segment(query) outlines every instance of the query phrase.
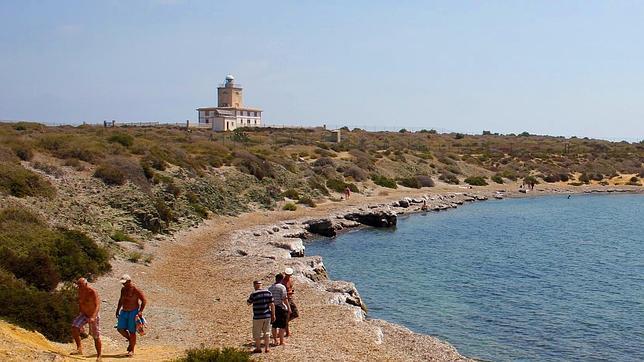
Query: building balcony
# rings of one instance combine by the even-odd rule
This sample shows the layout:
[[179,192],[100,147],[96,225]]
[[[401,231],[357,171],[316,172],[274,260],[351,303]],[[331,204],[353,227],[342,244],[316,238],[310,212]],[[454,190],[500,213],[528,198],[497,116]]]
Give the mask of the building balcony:
[[234,83],[234,84],[226,86],[226,84],[220,84],[219,83],[218,88],[242,88],[242,85],[237,83]]

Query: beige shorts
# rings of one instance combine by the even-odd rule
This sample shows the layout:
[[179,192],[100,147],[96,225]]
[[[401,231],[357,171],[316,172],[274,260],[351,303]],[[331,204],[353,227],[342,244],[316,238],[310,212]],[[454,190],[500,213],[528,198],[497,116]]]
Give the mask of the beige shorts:
[[271,321],[270,317],[265,319],[253,319],[253,326],[252,330],[253,338],[256,339],[262,338],[264,335],[268,335],[270,333],[271,325]]

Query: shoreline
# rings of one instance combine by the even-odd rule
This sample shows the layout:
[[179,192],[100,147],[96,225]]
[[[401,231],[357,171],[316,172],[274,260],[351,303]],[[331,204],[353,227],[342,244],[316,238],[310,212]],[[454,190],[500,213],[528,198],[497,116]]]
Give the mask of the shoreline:
[[[121,273],[129,272],[151,301],[145,317],[153,323],[152,334],[142,339],[142,350],[150,345],[172,347],[179,356],[185,349],[203,344],[207,346],[247,346],[250,340],[248,309],[238,301],[245,299],[253,279],[260,279],[269,284],[274,274],[288,266],[295,268],[296,298],[303,316],[293,321],[294,334],[285,348],[274,348],[270,357],[282,360],[308,360],[315,356],[331,360],[391,359],[396,360],[469,360],[449,344],[434,337],[414,332],[403,326],[382,320],[369,318],[361,308],[361,299],[353,282],[329,280],[321,256],[292,257],[291,252],[297,249],[299,238],[283,236],[304,231],[303,222],[325,216],[339,224],[342,220],[337,216],[361,209],[368,211],[375,203],[390,208],[392,203],[403,198],[426,194],[441,202],[452,194],[477,194],[493,198],[499,188],[510,189],[512,185],[492,185],[492,187],[467,189],[456,187],[398,190],[387,195],[369,197],[362,195],[340,203],[329,202],[314,208],[300,208],[296,212],[276,211],[256,211],[233,217],[217,216],[194,228],[182,231],[161,241],[150,249],[156,255],[151,267],[118,260],[114,261],[112,275],[101,278],[95,284],[103,300],[103,310],[109,313],[118,297],[113,290]],[[641,195],[643,188],[597,186],[579,189],[558,187],[530,193],[506,192],[504,198],[529,197],[563,194],[608,193],[608,188]],[[419,204],[399,209],[405,216],[418,212]],[[365,226],[354,225],[340,229],[339,233]],[[107,330],[106,337],[119,340],[114,331]]]

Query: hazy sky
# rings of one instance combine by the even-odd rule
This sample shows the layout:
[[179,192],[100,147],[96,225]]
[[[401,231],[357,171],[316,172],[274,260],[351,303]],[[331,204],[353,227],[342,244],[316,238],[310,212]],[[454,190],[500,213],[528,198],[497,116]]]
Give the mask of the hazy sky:
[[486,130],[503,133],[528,131],[532,133],[634,140],[644,139],[644,1],[441,1],[185,1],[175,0],[51,1],[1,0],[0,7],[0,119],[27,119],[54,122],[101,122],[105,119],[140,121],[155,120],[176,122],[196,118],[195,107],[216,105],[216,87],[230,72],[244,87],[245,104],[263,108],[266,122],[276,124],[345,125],[372,129],[423,128],[476,133]]

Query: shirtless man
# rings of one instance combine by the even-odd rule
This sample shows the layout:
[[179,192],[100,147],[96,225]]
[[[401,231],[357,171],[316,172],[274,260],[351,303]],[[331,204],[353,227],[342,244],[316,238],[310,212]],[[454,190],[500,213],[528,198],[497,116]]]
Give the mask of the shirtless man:
[[131,278],[128,274],[124,274],[120,281],[123,286],[121,292],[116,311],[116,316],[118,319],[117,328],[118,332],[126,338],[129,343],[127,350],[127,356],[133,356],[136,343],[136,328],[135,317],[142,318],[142,313],[146,305],[146,299],[143,293],[132,284]]
[[100,337],[99,318],[100,301],[98,294],[94,289],[89,286],[85,278],[79,278],[76,283],[78,290],[79,315],[72,321],[72,335],[78,349],[72,355],[83,355],[80,333],[86,324],[89,324],[89,331],[93,338],[97,354],[97,361],[101,361],[101,350],[102,346]]

